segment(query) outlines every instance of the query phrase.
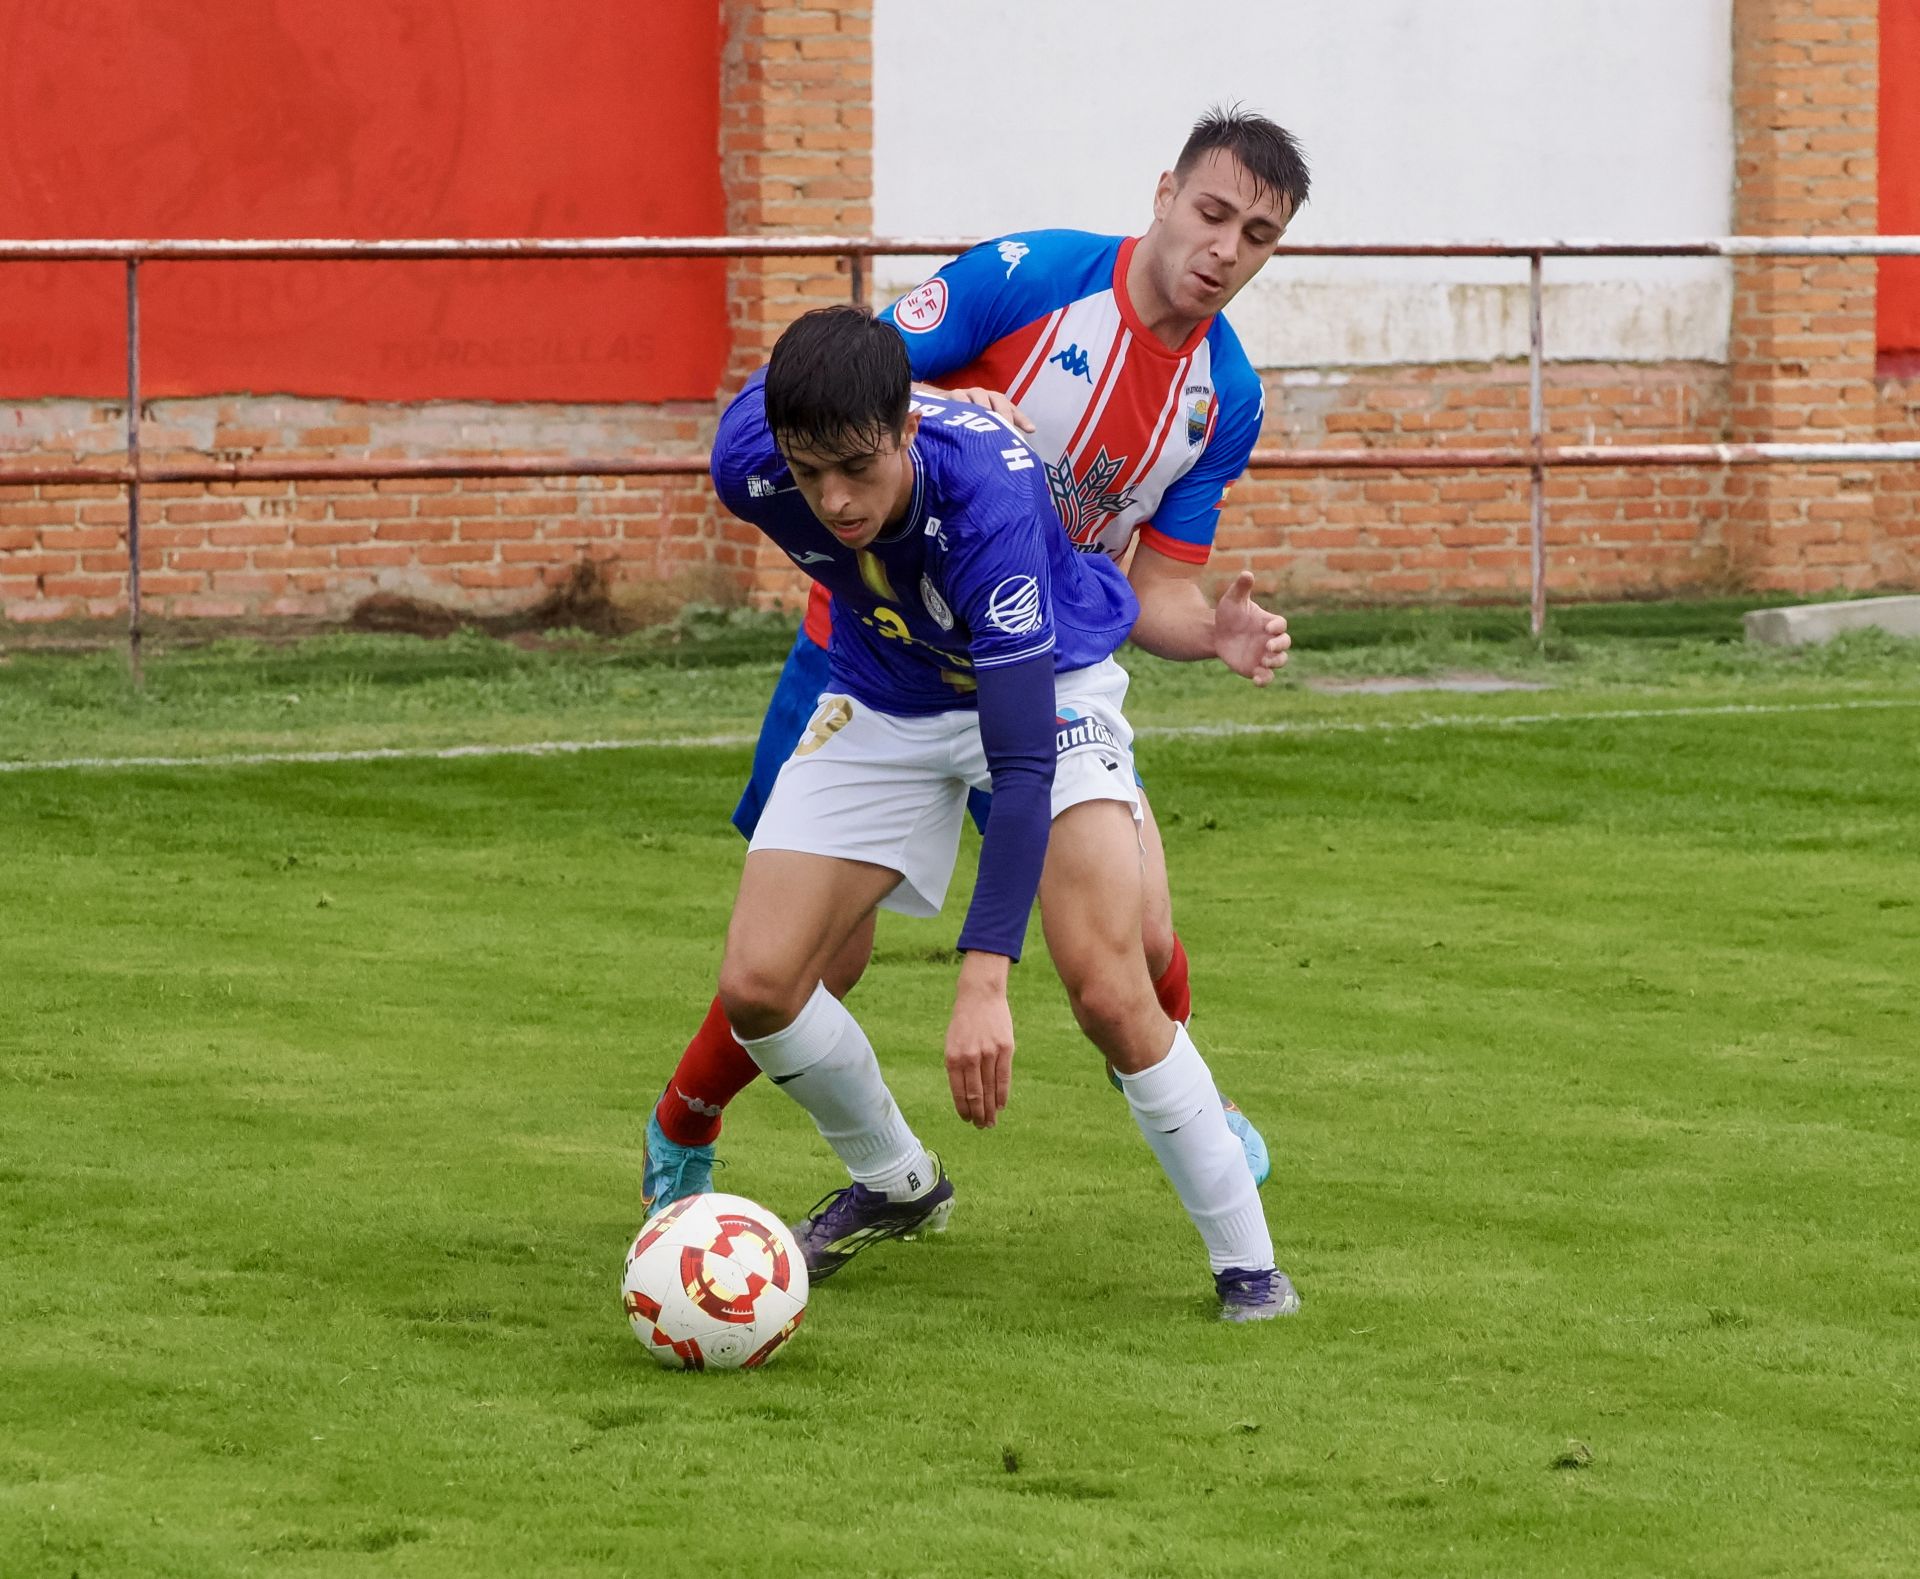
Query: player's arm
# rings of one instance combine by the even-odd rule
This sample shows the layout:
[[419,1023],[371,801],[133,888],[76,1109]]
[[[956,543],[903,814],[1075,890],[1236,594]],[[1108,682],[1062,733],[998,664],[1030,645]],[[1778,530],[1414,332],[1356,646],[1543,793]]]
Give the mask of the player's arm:
[[1269,683],[1277,669],[1285,664],[1291,643],[1285,618],[1262,608],[1252,600],[1253,573],[1242,570],[1215,604],[1209,602],[1198,580],[1204,562],[1174,557],[1144,540],[1137,545],[1129,575],[1142,611],[1131,636],[1134,644],[1156,656],[1175,661],[1197,661],[1216,658],[1260,687]]
[[1087,247],[1088,238],[1069,232],[1029,232],[980,243],[941,268],[933,277],[881,311],[880,318],[898,327],[907,346],[918,390],[935,399],[954,398],[995,412],[1022,433],[1035,432],[1034,423],[1001,391],[978,384],[948,384],[946,376],[965,371],[996,342],[1040,318],[1093,282],[1075,275],[1090,268],[1096,256],[1107,262],[1100,246]]
[[1259,383],[1234,341],[1223,343],[1222,385],[1203,451],[1196,463],[1164,493],[1151,523],[1141,527],[1129,575],[1142,609],[1131,639],[1146,651],[1178,662],[1216,658],[1263,687],[1286,660],[1290,641],[1284,619],[1251,601],[1252,573],[1239,574],[1217,602],[1210,605],[1198,580],[1211,552],[1220,514],[1228,490],[1244,470],[1262,426],[1265,409]]
[[1043,866],[1051,822],[1051,793],[1054,770],[1054,679],[1050,640],[1045,650],[1010,663],[994,664],[976,670],[980,734],[992,784],[992,803],[985,828],[975,891],[958,944],[964,955],[946,1047],[946,1066],[957,1112],[980,1128],[991,1127],[1009,1099],[1013,1035],[1006,993],[1010,964],[1019,958]]
[[933,277],[882,310],[877,316],[899,329],[907,346],[915,381],[936,399],[948,394],[1006,415],[1024,431],[1032,430],[1002,392],[980,386],[949,384],[947,376],[965,371],[994,344],[1047,316],[1054,309],[1097,286],[1097,279],[1112,269],[1111,251],[1099,239],[1064,230],[1015,234],[978,244],[942,267]]
[[750,480],[759,468],[784,466],[766,423],[764,397],[765,367],[756,371],[725,408],[718,423],[709,458],[709,479],[721,504],[733,515],[765,531],[764,508]]

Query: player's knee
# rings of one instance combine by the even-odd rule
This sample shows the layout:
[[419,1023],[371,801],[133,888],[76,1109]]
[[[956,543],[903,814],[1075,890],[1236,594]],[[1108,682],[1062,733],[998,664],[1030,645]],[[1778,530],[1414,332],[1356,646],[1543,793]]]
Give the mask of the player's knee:
[[803,985],[767,961],[729,957],[722,965],[718,987],[719,999],[729,1024],[738,1036],[749,1039],[771,1035],[793,1023],[812,991],[812,984]]
[[1158,1013],[1148,982],[1140,978],[1137,963],[1130,970],[1104,965],[1092,969],[1067,984],[1070,1001],[1077,1023],[1093,1043],[1107,1054],[1128,1044],[1144,1018]]

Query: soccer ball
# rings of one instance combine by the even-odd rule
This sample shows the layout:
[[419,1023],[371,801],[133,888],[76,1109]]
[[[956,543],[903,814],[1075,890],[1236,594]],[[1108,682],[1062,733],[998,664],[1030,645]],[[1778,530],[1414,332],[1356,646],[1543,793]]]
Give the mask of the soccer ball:
[[809,1281],[803,1253],[792,1232],[776,1216],[752,1201],[731,1194],[710,1193],[681,1198],[646,1222],[628,1252],[622,1288],[624,1307],[636,1335],[660,1365],[687,1370],[755,1368],[765,1363],[799,1326],[808,1301]]

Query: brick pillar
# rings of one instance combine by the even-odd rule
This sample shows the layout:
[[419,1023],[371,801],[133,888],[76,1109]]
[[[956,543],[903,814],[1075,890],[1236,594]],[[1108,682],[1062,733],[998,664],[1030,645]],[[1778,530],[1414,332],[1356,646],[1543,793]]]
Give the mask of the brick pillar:
[[[722,0],[723,25],[720,152],[727,195],[727,229],[730,234],[868,234],[872,225],[872,17],[868,5],[847,0]],[[851,282],[846,261],[829,258],[736,259],[729,270],[729,310],[732,347],[725,393],[729,394],[766,358],[783,327],[809,308],[850,299]],[[735,522],[746,567],[747,589],[757,602],[797,601],[805,586],[781,554]]]
[[[1734,0],[1735,229],[1744,234],[1871,234],[1877,227],[1878,0]],[[1875,265],[1873,261],[1768,258],[1736,261],[1730,353],[1731,438],[1737,441],[1869,441],[1878,436],[1875,376]],[[1875,474],[1872,466],[1737,468],[1728,481],[1727,553],[1734,578],[1757,589],[1811,592],[1871,585],[1874,573]]]

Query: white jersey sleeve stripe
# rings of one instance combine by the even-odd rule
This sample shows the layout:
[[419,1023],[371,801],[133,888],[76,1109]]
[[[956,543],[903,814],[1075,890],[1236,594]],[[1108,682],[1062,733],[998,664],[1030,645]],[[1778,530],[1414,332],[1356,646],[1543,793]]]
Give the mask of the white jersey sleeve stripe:
[[1045,640],[1015,652],[996,654],[988,658],[974,658],[972,665],[976,670],[1007,665],[1041,655],[1052,650],[1055,644],[1053,636],[1049,635]]

